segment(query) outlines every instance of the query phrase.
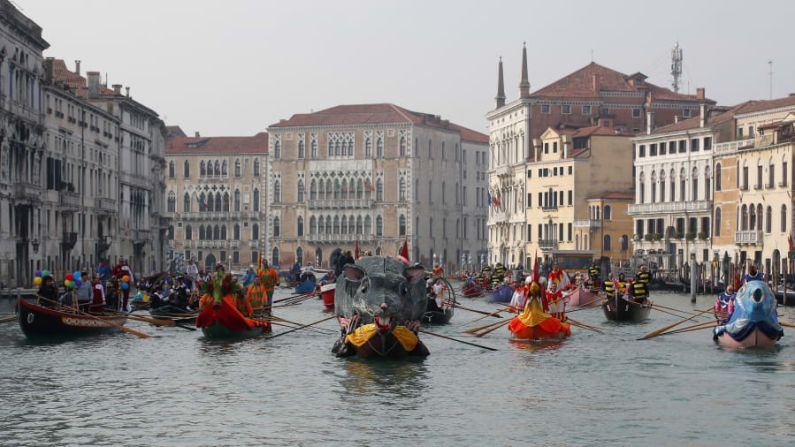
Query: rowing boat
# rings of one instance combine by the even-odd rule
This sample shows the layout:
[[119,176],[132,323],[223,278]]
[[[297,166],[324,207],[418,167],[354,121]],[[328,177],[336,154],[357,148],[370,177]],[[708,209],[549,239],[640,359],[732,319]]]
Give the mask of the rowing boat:
[[76,312],[66,308],[56,308],[46,307],[20,299],[18,321],[21,329],[27,337],[70,336],[91,335],[99,333],[119,330],[119,325],[123,325],[127,318],[123,315],[89,314]]

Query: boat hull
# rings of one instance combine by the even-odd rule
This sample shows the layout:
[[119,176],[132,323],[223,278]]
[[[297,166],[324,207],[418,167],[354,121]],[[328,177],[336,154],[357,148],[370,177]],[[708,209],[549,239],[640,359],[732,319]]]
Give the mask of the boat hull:
[[717,343],[722,347],[729,349],[750,349],[754,348],[765,349],[774,348],[778,341],[768,336],[758,328],[754,328],[743,340],[739,341],[734,339],[726,332],[723,333],[717,336]]
[[423,319],[422,321],[429,324],[438,325],[448,324],[453,317],[454,311],[452,308],[448,308],[441,311],[428,311],[423,315]]
[[483,288],[478,285],[470,283],[462,288],[462,293],[465,297],[472,298],[479,297],[483,296],[484,292]]
[[316,281],[312,280],[305,280],[297,285],[295,288],[295,294],[307,294],[315,291]]
[[559,341],[568,337],[566,333],[562,330],[555,333],[549,333],[537,327],[531,327],[522,332],[527,336],[525,337],[518,337],[513,335],[511,340],[518,341],[532,342],[537,341]]
[[209,326],[201,328],[205,338],[212,339],[244,339],[257,337],[266,333],[266,328],[260,327],[256,327],[252,329],[239,332],[232,331],[218,322],[216,322]]
[[570,307],[583,307],[596,306],[601,302],[601,298],[596,294],[591,292],[585,288],[579,287],[569,295],[568,299],[568,303]]
[[613,321],[630,322],[640,322],[648,319],[652,307],[652,303],[648,302],[644,304],[634,303],[620,298],[616,299],[614,298],[605,300],[602,305],[605,317],[609,320]]
[[514,289],[509,286],[505,285],[500,287],[493,292],[489,297],[488,301],[495,303],[510,303],[513,295]]
[[89,317],[82,315],[73,314],[50,308],[37,305],[20,299],[18,321],[21,329],[27,337],[81,336],[86,335],[93,335],[105,332],[112,332],[120,330],[116,325],[122,325],[127,321],[125,316],[112,316],[98,315],[94,317]]
[[335,306],[335,296],[336,284],[328,284],[321,287],[321,297],[324,307],[329,310],[333,310]]

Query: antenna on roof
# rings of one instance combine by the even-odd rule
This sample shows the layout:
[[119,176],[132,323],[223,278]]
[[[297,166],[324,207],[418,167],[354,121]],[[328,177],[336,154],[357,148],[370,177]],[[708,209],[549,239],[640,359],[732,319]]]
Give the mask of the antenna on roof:
[[769,70],[769,99],[772,99],[773,79],[773,60],[771,59],[772,60],[768,60]]
[[679,93],[682,72],[682,68],[683,52],[679,45],[678,41],[675,46],[672,50],[672,54],[671,73],[673,78],[672,85],[673,91]]

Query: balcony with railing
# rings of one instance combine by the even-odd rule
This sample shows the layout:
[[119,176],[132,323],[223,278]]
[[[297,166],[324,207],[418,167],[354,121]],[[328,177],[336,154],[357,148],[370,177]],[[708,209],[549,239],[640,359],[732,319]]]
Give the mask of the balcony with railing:
[[574,228],[601,228],[601,221],[593,219],[576,219],[574,222]]
[[633,204],[629,205],[628,210],[628,215],[659,214],[664,214],[686,212],[711,212],[712,201],[703,200],[701,201],[687,201],[667,202],[655,203]]
[[79,209],[80,205],[80,195],[74,192],[64,190],[59,192],[59,200],[60,208],[65,211],[73,211]]
[[40,201],[41,189],[38,185],[32,183],[17,181],[14,185],[14,191],[15,199],[21,201],[25,201],[36,202]]
[[723,154],[735,152],[741,147],[749,146],[754,144],[754,138],[749,138],[751,139],[746,139],[730,141],[721,143],[714,144],[713,149],[714,153],[719,154]]
[[354,242],[358,240],[360,243],[371,242],[376,238],[372,235],[368,235],[348,233],[344,234],[322,233],[320,234],[310,234],[305,237],[309,242],[326,242],[330,243],[343,242]]
[[108,213],[114,213],[117,211],[116,204],[116,200],[114,199],[103,197],[95,197],[95,210],[99,212]]
[[748,230],[744,231],[739,231],[735,232],[735,244],[747,244],[751,245],[763,243],[763,232],[760,230]]
[[558,240],[552,239],[542,239],[538,241],[539,247],[543,250],[547,251],[556,249],[558,245]]
[[64,232],[62,236],[62,242],[63,247],[67,250],[71,250],[76,244],[77,240],[77,232]]
[[317,199],[311,199],[306,202],[309,209],[369,209],[374,205],[375,201],[371,198],[364,198],[360,199],[327,199],[323,200]]

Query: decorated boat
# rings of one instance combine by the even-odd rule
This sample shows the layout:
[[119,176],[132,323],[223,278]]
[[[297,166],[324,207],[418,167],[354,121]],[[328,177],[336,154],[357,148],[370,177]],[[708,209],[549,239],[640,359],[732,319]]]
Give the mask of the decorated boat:
[[481,286],[474,282],[467,282],[462,288],[462,293],[465,297],[474,298],[483,296],[485,290]]
[[336,284],[334,283],[322,285],[320,291],[320,297],[326,309],[334,309],[335,303],[334,296],[335,298]]
[[423,316],[422,321],[428,324],[439,325],[448,324],[452,318],[454,314],[454,310],[452,307],[448,307],[441,310],[427,310]]
[[[240,307],[244,299],[241,288],[229,273],[217,272],[212,280],[205,282],[202,298],[200,304],[201,310],[196,320],[196,327],[201,328],[204,336],[209,339],[241,339],[254,337],[271,332],[271,325],[269,321],[252,319],[242,313]],[[247,313],[250,314],[250,306],[249,304]]]
[[579,286],[571,291],[567,298],[569,306],[574,307],[582,307],[595,306],[601,303],[601,299],[597,293],[592,292],[583,286]]
[[608,320],[626,322],[640,322],[648,319],[653,304],[650,300],[643,303],[634,302],[629,296],[620,297],[618,295],[607,299],[602,304],[602,308],[605,316]]
[[489,296],[488,301],[494,303],[510,303],[514,292],[514,288],[506,284],[495,289]]
[[714,339],[720,346],[733,349],[756,348],[770,348],[775,346],[777,342],[783,335],[783,329],[778,320],[775,296],[768,286],[762,281],[748,281],[738,292],[734,300],[734,309],[728,323],[724,325],[716,327],[714,331]]
[[409,266],[395,258],[379,256],[361,257],[355,264],[346,265],[338,279],[335,294],[335,312],[342,332],[331,351],[339,357],[359,356],[364,358],[377,357],[389,358],[420,357],[428,355],[428,350],[416,334],[427,305],[424,266],[417,264]]
[[541,298],[541,290],[539,284],[534,282],[530,286],[528,299],[523,311],[509,322],[508,328],[512,335],[514,340],[533,341],[542,341],[561,340],[571,335],[569,324],[562,322],[544,310]]
[[126,317],[122,315],[90,314],[82,312],[78,312],[62,307],[46,307],[21,299],[19,304],[18,322],[24,334],[29,337],[56,336],[67,336],[88,335],[111,331],[119,331],[126,321]]

